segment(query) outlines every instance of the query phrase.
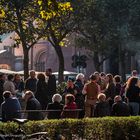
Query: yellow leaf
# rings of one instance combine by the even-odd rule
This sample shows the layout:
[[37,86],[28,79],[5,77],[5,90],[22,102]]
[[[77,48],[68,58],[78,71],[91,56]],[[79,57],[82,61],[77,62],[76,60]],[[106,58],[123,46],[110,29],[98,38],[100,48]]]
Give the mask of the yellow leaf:
[[38,4],[41,5],[42,3],[42,1],[40,0],[38,0]]
[[59,44],[61,47],[64,47],[65,43],[61,41]]
[[4,10],[0,9],[0,18],[4,18],[5,17],[5,13]]

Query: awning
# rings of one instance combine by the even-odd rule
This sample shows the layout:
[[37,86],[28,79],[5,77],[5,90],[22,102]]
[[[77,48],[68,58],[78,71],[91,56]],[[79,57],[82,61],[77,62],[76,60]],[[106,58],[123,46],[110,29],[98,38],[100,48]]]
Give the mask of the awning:
[[0,50],[0,54],[1,54],[7,51],[8,50]]
[[[63,74],[66,75],[77,75],[79,73],[68,71],[64,71]],[[51,74],[58,75],[58,72],[55,72]]]

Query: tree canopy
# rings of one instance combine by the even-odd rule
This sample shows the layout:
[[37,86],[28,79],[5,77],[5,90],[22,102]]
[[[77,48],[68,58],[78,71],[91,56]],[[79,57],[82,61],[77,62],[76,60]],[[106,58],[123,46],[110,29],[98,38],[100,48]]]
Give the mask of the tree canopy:
[[1,34],[7,32],[14,31],[18,34],[18,38],[16,40],[17,43],[21,43],[23,48],[24,56],[24,73],[25,78],[27,78],[29,69],[28,65],[29,59],[28,53],[31,47],[33,47],[36,42],[41,38],[47,38],[55,49],[58,55],[60,65],[58,66],[63,68],[60,71],[61,75],[61,79],[63,76],[64,62],[61,47],[62,41],[71,30],[72,30],[73,26],[70,21],[70,14],[72,10],[72,8],[70,2],[63,2],[55,0],[47,0],[49,1],[43,0],[1,0],[0,3],[0,32]]
[[[139,24],[140,12],[139,8],[140,2],[139,0],[89,0],[91,1],[82,0],[81,4],[77,5],[76,4],[77,8],[76,14],[78,19],[77,21],[79,26],[79,30],[82,35],[81,37],[80,35],[77,41],[79,43],[76,45],[82,46],[86,48],[89,48],[92,52],[93,50],[93,56],[96,70],[99,70],[99,66],[105,59],[110,57],[115,53],[113,56],[115,60],[115,54],[117,59],[118,63],[124,62],[126,52],[133,52],[139,48],[137,47],[133,47],[132,42],[140,39],[138,34],[139,30]],[[124,63],[120,65],[118,66],[124,68]],[[121,71],[120,74],[122,74]]]

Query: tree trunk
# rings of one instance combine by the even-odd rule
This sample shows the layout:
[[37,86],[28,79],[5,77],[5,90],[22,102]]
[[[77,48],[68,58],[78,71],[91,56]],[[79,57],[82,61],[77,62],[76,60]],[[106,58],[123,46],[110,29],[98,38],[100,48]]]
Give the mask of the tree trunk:
[[29,49],[27,47],[26,39],[26,35],[24,33],[23,24],[22,26],[22,22],[21,9],[20,11],[19,7],[17,7],[16,11],[18,22],[19,32],[16,33],[19,35],[22,45],[24,56],[23,64],[24,66],[24,80],[28,78],[28,77],[29,67],[28,69],[29,65],[28,67],[29,57]]
[[26,80],[29,76],[29,64],[28,66],[29,62],[29,50],[27,49],[25,49],[25,46],[23,50],[24,54],[24,58],[23,62],[24,68],[24,80]]
[[122,80],[125,81],[126,80],[125,71],[125,52],[126,51],[122,50],[121,43],[119,46],[118,56],[119,54],[119,73],[122,77]]
[[98,52],[94,52],[94,54],[93,58],[94,62],[95,70],[100,72],[100,67],[99,56]]
[[62,46],[56,45],[58,46],[54,46],[56,52],[59,60],[59,69],[58,73],[59,71],[58,78],[58,82],[61,83],[64,81],[63,70],[64,72],[64,58],[63,53],[61,47]]
[[133,55],[131,55],[131,71],[136,69],[136,65],[135,56]]

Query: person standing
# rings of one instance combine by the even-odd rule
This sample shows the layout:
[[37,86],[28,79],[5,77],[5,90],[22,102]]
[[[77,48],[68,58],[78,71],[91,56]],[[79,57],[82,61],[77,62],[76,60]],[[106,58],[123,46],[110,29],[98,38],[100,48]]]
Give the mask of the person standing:
[[7,77],[7,82],[6,80],[3,86],[5,92],[6,91],[10,91],[13,96],[16,96],[16,91],[15,86],[13,82],[14,79],[14,75],[13,74],[9,74]]
[[13,82],[15,86],[16,94],[17,97],[21,105],[22,109],[24,108],[25,104],[25,103],[22,98],[24,91],[24,82],[19,74],[15,74]]
[[53,69],[49,68],[47,70],[46,68],[46,73],[45,73],[48,79],[47,83],[48,87],[48,91],[47,91],[49,96],[48,101],[49,99],[49,103],[50,103],[53,95],[56,94],[56,79],[55,75],[52,74],[52,70]]
[[140,98],[140,88],[138,86],[138,81],[139,81],[138,77],[131,77],[130,79],[129,77],[126,87],[126,97],[128,98],[128,102],[131,108],[132,108],[132,113],[130,114],[135,116],[139,114],[139,110]]
[[110,105],[110,110],[112,106],[112,105],[114,102],[114,97],[116,96],[115,89],[115,85],[113,79],[113,75],[109,73],[109,74],[106,75],[106,81],[107,83],[106,88],[104,93],[105,93],[107,100],[108,101]]
[[19,74],[15,74],[14,76],[14,80],[13,80],[15,87],[15,89],[19,91],[19,92],[23,92],[24,90],[24,83],[20,75]]
[[29,77],[25,82],[25,91],[29,90],[33,92],[34,94],[36,91],[37,85],[37,81],[36,74],[34,70],[31,70],[30,72],[30,76]]
[[83,91],[82,92],[85,96],[85,117],[92,117],[94,113],[94,107],[96,103],[98,94],[99,94],[100,90],[100,88],[98,84],[97,85],[97,80],[98,80],[96,75],[92,74],[90,77],[90,82],[84,85]]
[[48,91],[48,87],[45,79],[45,75],[43,73],[39,73],[37,76],[38,81],[37,82],[37,88],[35,94],[36,99],[40,102],[42,109],[43,110],[45,110],[48,104],[48,97],[49,99]]
[[79,118],[83,118],[85,114],[85,110],[84,99],[84,94],[83,96],[82,91],[84,86],[85,78],[84,74],[80,73],[76,76],[76,80],[75,83],[74,83],[77,88],[78,86],[77,90],[77,94],[75,96],[75,101],[77,105],[78,109],[82,109],[79,113]]
[[5,80],[5,76],[6,78],[5,74],[2,74],[1,72],[0,77],[0,106],[3,101],[3,95],[4,87],[3,87]]

